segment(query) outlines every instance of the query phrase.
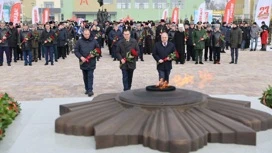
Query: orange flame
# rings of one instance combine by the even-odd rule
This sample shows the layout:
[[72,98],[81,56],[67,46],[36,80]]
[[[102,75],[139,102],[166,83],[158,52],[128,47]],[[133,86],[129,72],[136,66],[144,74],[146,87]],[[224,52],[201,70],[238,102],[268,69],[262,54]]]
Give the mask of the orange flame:
[[156,86],[157,87],[160,89],[164,89],[168,87],[168,82],[163,80],[162,77],[159,82]]
[[177,87],[182,87],[188,84],[194,84],[194,76],[186,74],[185,74],[183,78],[181,75],[175,75],[173,79],[170,81]]
[[205,87],[206,84],[212,81],[214,77],[213,74],[206,71],[200,71],[198,72],[200,80],[200,81],[198,85],[198,88],[202,88],[201,89]]

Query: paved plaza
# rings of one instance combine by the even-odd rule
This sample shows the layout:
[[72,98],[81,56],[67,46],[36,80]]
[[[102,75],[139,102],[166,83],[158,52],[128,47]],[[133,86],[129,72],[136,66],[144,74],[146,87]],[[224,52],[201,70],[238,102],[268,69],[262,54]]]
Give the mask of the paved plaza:
[[[249,52],[251,51],[239,51],[239,57],[238,64],[229,64],[230,60],[230,50],[227,50],[225,54],[221,54],[221,65],[216,65],[211,62],[204,62],[204,65],[195,65],[192,60],[183,65],[173,63],[173,69],[170,76],[170,85],[177,85],[181,84],[173,80],[174,78],[179,81],[186,74],[193,77],[193,83],[186,85],[183,88],[195,90],[208,94],[216,95],[229,94],[235,94],[259,97],[268,85],[272,83],[272,51],[265,52],[261,51]],[[32,67],[28,66],[24,66],[23,61],[12,63],[12,67],[8,67],[6,63],[0,69],[0,91],[9,93],[18,101],[40,100],[47,98],[78,97],[85,97],[84,92],[84,88],[81,70],[79,68],[78,59],[71,53],[65,61],[61,59],[53,66],[44,66],[45,61],[43,59],[37,63],[33,63]],[[113,61],[108,54],[108,50],[103,48],[103,56],[97,63],[97,67],[95,71],[94,86],[94,90],[95,96],[102,93],[119,92],[123,90],[121,74],[119,67],[119,62]],[[145,62],[138,61],[137,68],[134,72],[133,84],[132,89],[143,88],[148,85],[156,84],[158,80],[158,75],[156,69],[156,63],[151,55],[144,55]],[[206,81],[198,75],[200,73],[209,77]]]

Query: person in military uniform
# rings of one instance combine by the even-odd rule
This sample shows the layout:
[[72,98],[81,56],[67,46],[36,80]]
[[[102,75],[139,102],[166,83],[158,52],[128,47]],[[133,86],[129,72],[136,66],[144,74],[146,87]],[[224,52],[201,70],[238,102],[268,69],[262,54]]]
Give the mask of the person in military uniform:
[[203,56],[203,50],[205,47],[205,40],[207,37],[206,31],[202,28],[202,24],[203,23],[199,22],[197,24],[197,29],[193,32],[192,39],[194,47],[195,53],[195,62],[196,60],[195,64],[203,64],[202,60]]
[[142,60],[140,61],[144,61],[143,56],[143,43],[144,37],[142,28],[140,23],[139,22],[136,26],[136,30],[134,39],[135,38],[137,40],[139,48],[139,55],[138,57]]
[[165,24],[165,20],[161,19],[160,21],[160,25],[157,26],[156,31],[156,37],[155,42],[157,42],[161,41],[161,35],[163,32],[167,32],[167,28]]
[[39,36],[40,38],[39,31],[37,29],[37,25],[33,25],[32,29],[32,33],[33,37],[31,44],[32,42],[32,47],[31,49],[33,57],[33,61],[37,62],[38,60],[39,52],[38,54],[39,48],[38,50],[39,44]]
[[153,32],[151,28],[150,28],[148,24],[150,23],[146,22],[145,22],[143,30],[144,40],[144,54],[151,54],[152,52],[152,38]]
[[3,66],[3,61],[4,61],[3,57],[3,53],[5,52],[7,61],[7,65],[10,66],[11,66],[11,55],[10,50],[8,44],[8,40],[11,36],[11,33],[9,29],[5,27],[7,26],[6,25],[4,21],[1,21],[0,24],[0,66]]
[[44,30],[44,25],[42,24],[38,24],[38,26],[37,30],[39,34],[39,42],[38,46],[39,44],[38,49],[38,57],[40,61],[42,57],[43,59],[44,57],[44,49],[42,44],[44,44],[40,41],[40,37],[42,33]]
[[27,65],[32,66],[32,63],[33,57],[31,49],[32,49],[32,45],[33,35],[28,26],[25,22],[23,25],[23,29],[20,31],[19,36],[19,42],[18,42],[20,47],[22,50],[24,58],[24,65],[27,66]]

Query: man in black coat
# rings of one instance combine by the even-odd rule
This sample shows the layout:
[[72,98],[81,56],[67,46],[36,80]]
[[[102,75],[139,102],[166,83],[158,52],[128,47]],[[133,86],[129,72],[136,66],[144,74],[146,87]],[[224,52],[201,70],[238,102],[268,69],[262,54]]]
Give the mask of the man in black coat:
[[161,42],[157,42],[154,47],[153,52],[153,57],[156,61],[157,63],[157,68],[159,75],[159,80],[163,79],[163,81],[165,81],[169,82],[169,78],[170,72],[172,68],[172,59],[169,58],[169,55],[175,51],[175,46],[172,42],[168,42],[168,34],[166,33],[162,33],[161,36]]
[[116,56],[117,58],[120,62],[120,69],[122,70],[123,80],[122,78],[123,82],[124,91],[129,90],[131,89],[133,74],[133,73],[136,68],[136,59],[139,57],[135,56],[134,56],[129,59],[128,55],[130,54],[133,55],[133,51],[131,50],[137,51],[137,55],[138,55],[140,51],[139,48],[137,41],[133,38],[130,37],[130,34],[131,35],[129,30],[125,29],[123,32],[124,39],[120,40],[117,45],[116,52]]
[[195,60],[195,54],[193,42],[193,35],[195,28],[194,22],[190,22],[190,26],[187,30],[185,27],[185,32],[187,33],[186,36],[187,34],[186,38],[187,37],[186,41],[187,49],[187,61],[190,61],[191,57],[194,62]]
[[0,22],[0,66],[4,65],[3,64],[4,59],[3,58],[3,54],[5,51],[8,66],[11,66],[11,59],[10,55],[11,55],[8,44],[8,40],[10,37],[10,33],[11,33],[9,29],[5,27],[5,22],[1,21]]
[[[93,74],[96,67],[96,61],[95,56],[91,55],[90,55],[90,51],[94,50],[96,48],[100,48],[100,47],[97,41],[92,37],[89,36],[91,35],[89,29],[84,29],[83,33],[83,37],[77,41],[75,48],[74,47],[76,57],[77,57],[82,64],[80,65],[80,69],[81,69],[83,73],[83,77],[85,88],[85,94],[88,94],[88,96],[92,96],[94,94],[93,91],[93,78],[94,78]],[[91,57],[90,59],[86,58],[89,56]]]
[[11,57],[12,59],[12,53],[13,51],[14,61],[15,62],[17,62],[18,57],[19,59],[17,51],[18,34],[18,30],[14,27],[13,22],[9,22],[9,27],[11,34],[10,38],[8,39],[8,43],[10,51]]
[[31,49],[32,49],[32,41],[34,37],[27,24],[24,23],[23,25],[23,29],[20,32],[19,37],[19,41],[18,41],[20,45],[20,47],[22,50],[24,58],[24,65],[27,66],[27,65],[32,66],[32,63],[33,57]]
[[61,22],[58,26],[58,29],[55,34],[57,38],[57,45],[58,49],[57,47],[58,55],[60,57],[62,57],[62,59],[65,59],[66,55],[66,50],[65,45],[67,42],[68,38],[66,30],[65,30],[63,25]]
[[159,42],[161,39],[161,35],[163,32],[167,32],[167,28],[165,24],[165,20],[161,19],[160,23],[161,24],[157,26],[156,31],[156,35],[155,42]]
[[55,38],[55,34],[50,28],[49,22],[45,24],[45,29],[42,33],[40,39],[42,44],[43,44],[45,52],[45,58],[46,62],[45,65],[48,65],[48,60],[49,62],[48,56],[50,56],[51,65],[54,65],[53,54],[54,54],[53,41],[53,40],[57,38]]

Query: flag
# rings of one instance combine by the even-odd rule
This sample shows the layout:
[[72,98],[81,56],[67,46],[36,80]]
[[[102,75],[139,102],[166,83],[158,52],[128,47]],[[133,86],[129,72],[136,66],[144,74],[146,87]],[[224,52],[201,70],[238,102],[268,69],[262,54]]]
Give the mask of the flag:
[[160,19],[164,19],[166,21],[168,17],[168,9],[165,9],[162,14],[162,18]]
[[223,21],[227,23],[233,22],[234,18],[234,11],[236,0],[231,0],[227,3],[224,14],[224,18]]
[[172,18],[171,22],[175,22],[176,24],[179,23],[179,8],[175,7],[173,10],[172,14]]
[[3,20],[3,15],[4,1],[2,0],[0,0],[0,20]]
[[39,15],[38,6],[34,6],[36,7],[33,7],[32,12],[32,24],[35,24],[40,22]]
[[10,21],[14,23],[14,24],[19,23],[20,23],[20,19],[21,9],[21,4],[22,3],[18,2],[14,4],[11,9],[10,16]]
[[205,22],[207,22],[211,23],[213,18],[213,14],[212,16],[213,12],[213,10],[206,10],[205,15]]
[[49,16],[50,12],[49,8],[44,8],[42,18],[43,16],[43,24],[44,24],[49,21]]
[[269,24],[270,22],[271,10],[272,0],[259,0],[256,8],[255,22],[260,26],[262,21],[263,21],[267,24],[265,25],[271,25]]
[[195,17],[195,22],[202,21],[200,22],[204,22],[205,18],[205,8],[206,6],[204,1],[203,4],[202,2],[198,9],[198,14],[196,19]]

